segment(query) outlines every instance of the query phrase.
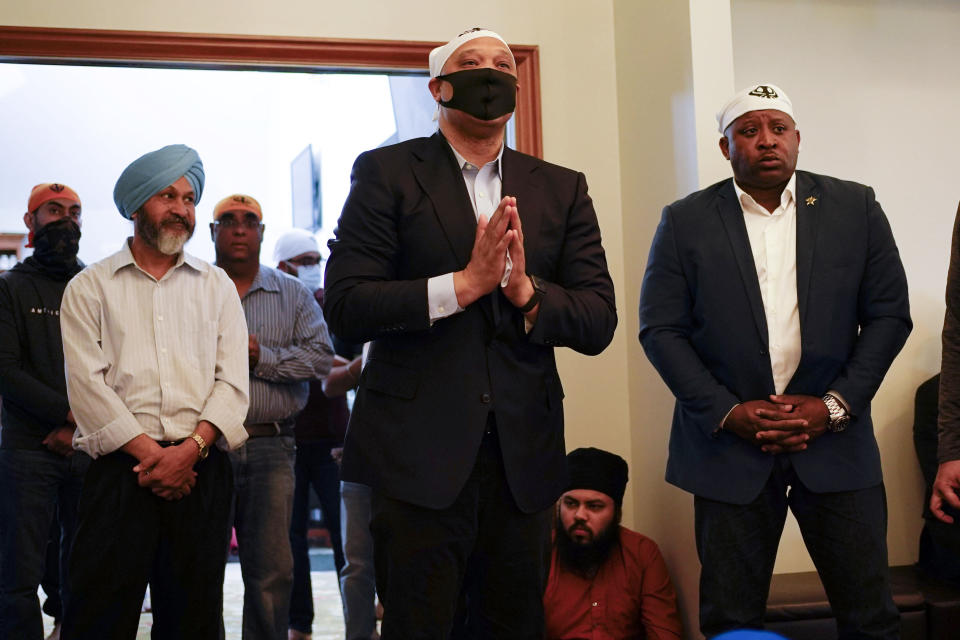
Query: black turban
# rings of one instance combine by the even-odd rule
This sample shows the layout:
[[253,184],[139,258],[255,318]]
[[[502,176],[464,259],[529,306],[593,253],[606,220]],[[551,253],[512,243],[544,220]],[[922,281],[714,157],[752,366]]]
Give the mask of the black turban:
[[586,489],[598,491],[611,497],[617,506],[621,506],[628,478],[628,465],[624,459],[615,454],[592,447],[576,449],[567,455],[567,462],[570,481],[567,486],[566,491],[578,489]]

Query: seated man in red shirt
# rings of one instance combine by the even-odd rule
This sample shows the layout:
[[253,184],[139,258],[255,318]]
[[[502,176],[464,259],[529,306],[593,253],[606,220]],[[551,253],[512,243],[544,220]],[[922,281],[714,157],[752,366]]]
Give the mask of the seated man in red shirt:
[[666,566],[657,546],[652,540],[620,525],[622,501],[628,477],[628,465],[620,456],[594,448],[580,448],[567,455],[570,480],[566,492],[559,498],[549,578],[544,598],[547,639],[588,638],[594,640],[616,639],[679,640],[683,631],[676,607],[676,597]]

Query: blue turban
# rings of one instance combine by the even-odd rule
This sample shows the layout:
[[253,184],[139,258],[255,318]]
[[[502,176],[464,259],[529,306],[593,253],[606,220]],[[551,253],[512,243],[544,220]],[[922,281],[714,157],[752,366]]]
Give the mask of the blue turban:
[[199,202],[203,189],[205,176],[202,163],[197,152],[186,145],[178,144],[167,146],[143,155],[132,163],[123,171],[114,188],[114,200],[121,214],[128,219],[152,196],[171,185],[182,177],[187,179],[195,193],[195,201]]
[[783,636],[773,632],[760,630],[735,630],[715,636],[713,640],[788,640]]

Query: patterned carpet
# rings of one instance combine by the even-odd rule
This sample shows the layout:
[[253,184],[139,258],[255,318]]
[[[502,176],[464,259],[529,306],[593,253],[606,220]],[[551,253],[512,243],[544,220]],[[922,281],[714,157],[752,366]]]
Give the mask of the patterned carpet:
[[[331,570],[311,571],[314,600],[315,616],[313,627],[313,640],[338,640],[344,638],[344,629],[341,604],[336,575],[332,568],[332,556],[330,550],[311,550],[311,563],[312,567],[323,566],[330,566]],[[244,588],[241,576],[239,562],[229,562],[226,568],[224,590],[224,625],[227,640],[240,640]],[[141,617],[137,640],[149,640],[152,618],[150,613],[143,613]],[[54,620],[44,615],[44,624],[45,634],[50,633]]]

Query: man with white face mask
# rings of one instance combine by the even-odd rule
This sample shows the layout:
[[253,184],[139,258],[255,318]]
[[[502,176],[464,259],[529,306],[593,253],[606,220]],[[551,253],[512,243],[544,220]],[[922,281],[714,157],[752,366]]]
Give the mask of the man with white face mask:
[[[324,525],[329,532],[336,570],[341,580],[345,580],[343,570],[347,563],[358,564],[357,558],[345,557],[347,550],[342,546],[339,464],[349,413],[345,393],[356,384],[361,367],[360,346],[341,342],[331,335],[336,353],[330,374],[322,381],[312,381],[306,407],[297,417],[294,428],[296,447],[294,499],[290,532],[290,542],[294,560],[293,587],[291,596],[288,639],[295,640],[309,639],[314,615],[307,536],[310,486],[319,498]],[[315,236],[304,229],[290,229],[278,239],[274,251],[277,269],[298,278],[312,292],[320,309],[323,303],[321,256]],[[349,638],[352,624],[351,610],[363,609],[361,605],[347,605],[356,589],[351,583],[342,588],[345,622]],[[347,519],[358,515],[365,530],[369,521],[369,512],[357,514],[347,505],[344,509]],[[368,597],[371,620],[373,615],[373,593]],[[362,636],[369,639],[371,633],[367,630]],[[359,563],[373,565],[371,556],[367,563]]]
[[294,490],[294,421],[308,401],[309,382],[326,376],[334,359],[329,337],[320,309],[305,286],[286,274],[259,263],[264,224],[260,204],[249,195],[235,194],[222,199],[214,208],[211,232],[216,251],[216,265],[224,269],[235,285],[241,301],[249,332],[248,346],[250,405],[244,425],[250,440],[231,454],[235,483],[235,525],[244,585],[243,638],[286,639],[293,574],[293,561],[288,538]]

